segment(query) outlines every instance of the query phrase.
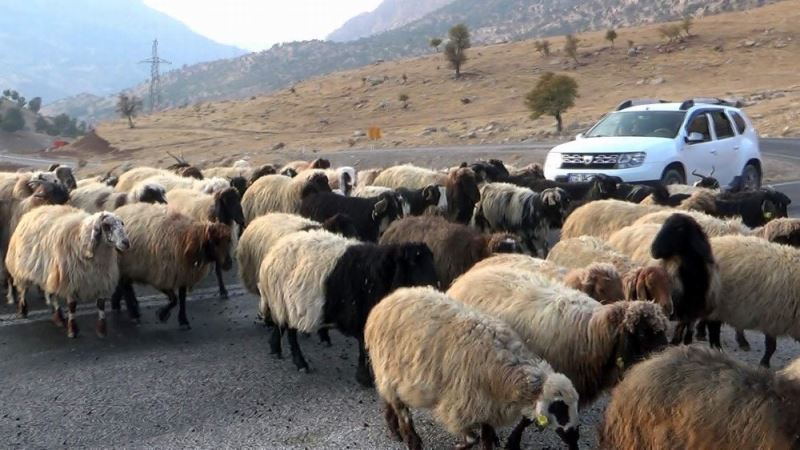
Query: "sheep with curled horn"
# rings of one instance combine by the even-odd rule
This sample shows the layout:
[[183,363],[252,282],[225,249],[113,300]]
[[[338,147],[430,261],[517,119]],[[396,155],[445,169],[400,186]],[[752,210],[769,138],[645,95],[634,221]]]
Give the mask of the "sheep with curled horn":
[[727,450],[750,449],[790,450],[800,447],[800,360],[796,360],[783,370],[774,372],[745,364],[721,352],[697,346],[683,346],[670,349],[633,367],[613,392],[599,431],[599,448],[611,450],[668,450],[701,449]]
[[[501,267],[519,270],[525,270],[537,273],[547,277],[554,281],[562,283],[566,286],[584,293],[603,304],[613,303],[624,299],[623,282],[615,267],[608,263],[593,263],[585,267],[570,269],[548,261],[522,254],[507,253],[491,256],[473,265],[471,269],[477,270],[483,267]],[[635,297],[644,299],[648,297]]]
[[[556,370],[569,378],[580,396],[580,405],[585,406],[594,402],[603,391],[615,385],[627,368],[666,346],[667,319],[656,304],[644,301],[619,302],[603,305],[583,293],[567,287],[542,275],[530,271],[488,266],[469,271],[456,280],[447,292],[448,296],[476,310],[502,320],[518,333],[528,349],[543,358]],[[531,421],[524,418],[509,437],[507,448],[518,449],[522,434]]]
[[182,154],[179,157],[169,152],[166,153],[176,161],[174,164],[168,166],[166,169],[180,176],[202,180],[204,177],[203,173],[196,167],[186,161]]
[[117,215],[106,212],[91,214],[73,207],[62,205],[40,206],[23,216],[11,239],[5,261],[7,268],[13,279],[14,287],[19,294],[18,303],[18,314],[24,318],[27,314],[26,291],[32,286],[38,286],[54,302],[54,321],[64,323],[58,304],[59,297],[65,299],[68,307],[67,334],[70,338],[76,337],[78,329],[75,319],[77,301],[82,300],[96,301],[98,311],[97,334],[104,337],[106,331],[104,308],[105,298],[111,295],[119,279],[118,252],[127,250],[130,246],[122,221]]
[[272,212],[281,212],[295,214],[299,213],[301,203],[304,197],[314,193],[331,191],[327,177],[322,170],[305,170],[293,179],[282,175],[268,175],[260,178],[249,187],[242,198],[242,205],[245,216],[245,221],[249,223],[257,217]]
[[118,302],[124,299],[132,320],[139,320],[139,309],[132,283],[148,284],[167,295],[169,303],[156,311],[159,322],[166,322],[175,306],[179,307],[178,320],[182,329],[190,328],[186,312],[186,293],[208,275],[210,263],[219,263],[224,271],[232,267],[230,228],[222,224],[199,221],[171,209],[166,205],[156,205],[145,203],[136,203],[119,208],[114,212],[125,222],[132,248],[121,256],[119,265],[120,280],[111,302]]
[[509,425],[521,417],[536,419],[542,428],[552,423],[557,434],[573,449],[577,449],[579,437],[578,394],[570,381],[540,357],[526,348],[519,336],[505,322],[469,308],[430,288],[406,288],[397,290],[375,306],[367,321],[365,336],[376,381],[376,387],[385,405],[385,418],[392,437],[405,443],[409,449],[422,449],[422,442],[414,427],[410,407],[429,409],[435,418],[451,433],[464,439],[456,448],[467,449],[480,441],[483,449],[493,449],[498,439],[494,428]]
[[[240,234],[245,228],[244,216],[240,200],[237,192],[233,187],[217,192],[212,195],[188,189],[178,189],[170,191],[167,195],[167,201],[171,208],[196,220],[222,224],[230,228],[231,240],[231,252],[235,251]],[[215,263],[215,272],[220,296],[223,300],[228,298],[228,293],[224,283],[221,264]]]

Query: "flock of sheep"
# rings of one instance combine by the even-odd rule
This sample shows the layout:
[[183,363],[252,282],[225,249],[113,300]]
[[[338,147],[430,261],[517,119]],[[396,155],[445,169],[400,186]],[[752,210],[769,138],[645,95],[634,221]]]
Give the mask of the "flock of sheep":
[[[123,300],[132,320],[140,319],[134,284],[150,285],[167,295],[168,303],[156,311],[160,321],[166,322],[177,305],[179,325],[187,329],[186,294],[215,267],[221,297],[228,297],[221,271],[232,269],[235,258],[243,287],[260,298],[258,316],[271,327],[270,352],[280,358],[285,335],[295,368],[308,371],[297,333],[315,333],[329,345],[328,329],[334,328],[358,341],[357,382],[376,388],[384,402],[389,434],[412,449],[423,448],[409,408],[428,409],[449,432],[463,439],[458,448],[494,448],[499,442],[495,429],[515,424],[505,448],[518,449],[526,427],[552,428],[571,449],[579,447],[579,411],[610,389],[611,401],[600,429],[600,447],[618,449],[752,448],[789,449],[800,447],[800,359],[778,372],[746,365],[714,349],[690,344],[695,336],[720,349],[720,327],[724,323],[736,328],[738,345],[749,347],[742,330],[758,330],[765,334],[766,352],[761,362],[767,368],[779,336],[800,337],[800,221],[787,218],[788,197],[769,188],[744,193],[705,177],[696,187],[630,185],[615,177],[599,176],[587,183],[562,183],[545,180],[538,165],[515,169],[493,159],[439,171],[408,165],[358,171],[351,167],[332,168],[325,159],[255,167],[242,160],[229,167],[199,169],[181,160],[166,169],[139,167],[120,174],[76,180],[70,168],[58,166],[42,171],[0,174],[0,245],[9,303],[16,303],[19,317],[26,316],[28,291],[37,286],[53,310],[53,321],[74,338],[78,332],[75,317],[77,301],[97,301],[96,333],[106,334],[105,300],[118,310]],[[562,239],[550,247],[550,230],[560,229]],[[676,322],[668,348],[669,321]]]

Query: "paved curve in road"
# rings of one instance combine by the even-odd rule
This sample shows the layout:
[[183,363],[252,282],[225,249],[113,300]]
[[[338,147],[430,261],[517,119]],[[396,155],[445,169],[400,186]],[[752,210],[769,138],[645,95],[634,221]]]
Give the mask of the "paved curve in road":
[[[30,319],[14,319],[12,307],[0,304],[0,378],[5,386],[0,391],[0,432],[4,447],[44,448],[65,447],[126,447],[130,448],[227,447],[285,449],[403,449],[403,445],[388,440],[375,390],[360,388],[353,380],[357,352],[352,340],[333,333],[333,348],[322,347],[314,337],[301,338],[301,345],[314,371],[310,374],[297,374],[289,358],[279,360],[268,356],[268,332],[255,318],[257,298],[241,291],[232,272],[226,275],[233,297],[229,300],[216,299],[213,276],[191,295],[188,307],[192,330],[179,331],[175,314],[167,324],[156,323],[154,310],[165,302],[163,295],[137,288],[142,298],[143,324],[131,325],[125,312],[109,313],[109,337],[100,340],[93,333],[94,312],[92,304],[81,305],[78,320],[82,335],[72,341],[50,323],[42,299],[32,299]],[[393,150],[398,158],[434,157],[471,159],[506,152],[508,147],[483,146],[451,149]],[[415,422],[427,448],[451,448],[457,442],[425,414],[416,412]],[[607,400],[603,399],[582,412],[582,448],[595,448],[595,431]],[[754,350],[746,352],[737,351],[731,330],[723,331],[723,344],[730,355],[755,364],[764,348],[759,334],[747,332]],[[800,141],[764,141],[764,154],[789,159],[800,157]],[[554,433],[530,431],[523,442],[530,448],[563,448]],[[791,340],[781,339],[772,366],[780,369],[800,353],[800,345]],[[800,204],[800,182],[778,185]],[[333,158],[365,158],[379,152],[350,152]],[[506,438],[509,430],[500,430],[500,438]]]

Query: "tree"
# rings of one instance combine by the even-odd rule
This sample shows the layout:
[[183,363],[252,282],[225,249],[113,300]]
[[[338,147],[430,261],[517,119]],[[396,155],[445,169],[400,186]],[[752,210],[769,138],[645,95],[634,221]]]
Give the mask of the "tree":
[[680,25],[676,24],[666,24],[659,27],[658,30],[661,36],[667,39],[669,43],[680,39],[682,29]]
[[2,96],[10,98],[11,96],[11,91],[10,89],[6,89],[2,91]]
[[26,98],[23,96],[18,96],[17,101],[17,107],[20,108],[24,108],[27,102],[26,103]]
[[458,24],[450,29],[449,34],[449,41],[445,47],[445,57],[455,71],[455,77],[459,78],[461,74],[461,67],[467,60],[466,50],[471,47],[469,31],[465,24]]
[[693,20],[691,16],[685,16],[681,22],[679,26],[685,33],[687,37],[691,36],[690,31],[691,28],[693,24]]
[[41,97],[33,97],[28,103],[28,109],[33,112],[38,114],[39,111],[41,107],[41,103],[42,101]]
[[614,42],[617,38],[618,36],[617,32],[613,29],[610,29],[606,32],[605,39],[611,42],[612,47],[614,47]]
[[10,99],[15,101],[18,100],[19,96],[19,93],[15,90],[11,90],[10,93],[9,97]]
[[35,131],[38,133],[47,132],[50,127],[50,123],[42,116],[38,116],[35,123]]
[[408,102],[410,98],[409,95],[405,94],[406,93],[401,93],[398,98],[401,103],[402,101],[403,105],[403,109],[407,109],[409,105]]
[[129,126],[132,130],[135,126],[133,119],[141,108],[142,104],[141,100],[134,96],[130,97],[124,93],[120,93],[118,97],[117,107],[117,111],[123,118],[127,118]]
[[0,129],[6,132],[12,133],[21,130],[25,127],[25,122],[24,117],[20,109],[15,107],[13,107],[8,109],[3,117],[2,124],[0,124]]
[[557,131],[560,133],[563,129],[562,114],[574,105],[574,101],[578,96],[577,92],[578,88],[577,82],[572,78],[566,75],[558,75],[551,72],[546,72],[538,81],[534,89],[527,94],[525,98],[525,105],[531,112],[531,118],[536,119],[544,115],[548,115],[553,116],[556,120]]
[[439,51],[439,47],[442,43],[442,39],[440,38],[432,38],[429,43],[430,47],[434,48],[437,52]]
[[631,40],[628,40],[627,43],[629,49],[634,47],[635,45],[635,41]]
[[564,52],[576,62],[576,65],[578,62],[577,55],[579,39],[571,34],[567,34],[565,37]]
[[534,43],[534,47],[536,51],[540,53],[545,57],[549,56],[550,54],[550,42],[547,40],[536,40]]

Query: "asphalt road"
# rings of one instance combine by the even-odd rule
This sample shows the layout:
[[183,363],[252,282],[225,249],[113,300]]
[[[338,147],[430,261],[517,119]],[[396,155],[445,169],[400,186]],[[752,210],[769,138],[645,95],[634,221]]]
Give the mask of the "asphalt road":
[[[268,356],[268,332],[255,318],[257,299],[236,287],[234,271],[227,275],[232,296],[229,301],[216,298],[212,276],[190,295],[187,312],[193,329],[180,331],[175,312],[166,325],[155,320],[155,309],[166,302],[162,295],[136,287],[142,297],[142,325],[131,324],[125,311],[108,313],[109,336],[103,340],[94,335],[94,305],[81,305],[78,321],[82,335],[72,341],[50,322],[42,299],[32,301],[30,319],[15,319],[10,305],[0,304],[0,379],[5,383],[0,392],[0,447],[22,448],[90,447],[160,448],[199,447],[203,448],[338,449],[400,449],[404,446],[388,440],[377,394],[355,384],[356,348],[353,341],[333,332],[333,348],[324,347],[312,336],[299,341],[313,370],[309,375],[296,372],[290,358],[279,360]],[[486,147],[465,149],[392,150],[394,158],[412,160],[437,158],[444,164],[507,152],[506,147]],[[415,412],[415,422],[426,448],[451,448],[457,442],[423,412]],[[595,431],[606,403],[605,397],[582,412],[582,449],[595,447]],[[723,330],[723,344],[728,353],[755,365],[764,349],[761,336],[748,332],[753,351],[737,351],[731,329]],[[781,368],[800,353],[800,345],[791,339],[780,339],[772,367]],[[553,432],[527,432],[524,442],[528,448],[563,448]],[[800,141],[773,145],[765,139],[764,153],[789,159],[800,156]],[[795,200],[793,214],[800,217],[800,183],[778,186]],[[504,440],[510,430],[498,430]]]

